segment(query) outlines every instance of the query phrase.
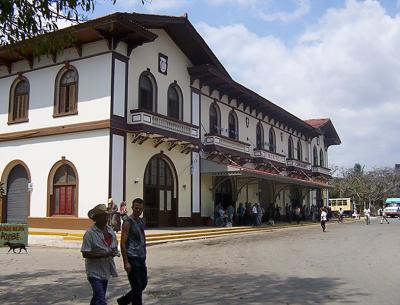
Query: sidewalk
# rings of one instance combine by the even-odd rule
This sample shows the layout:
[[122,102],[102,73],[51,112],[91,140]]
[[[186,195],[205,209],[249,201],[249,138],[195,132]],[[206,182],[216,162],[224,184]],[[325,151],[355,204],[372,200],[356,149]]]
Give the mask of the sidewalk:
[[[229,235],[257,233],[296,228],[308,226],[319,226],[319,222],[304,221],[299,224],[282,222],[274,225],[269,225],[265,224],[257,227],[249,226],[225,227],[221,228],[201,226],[202,227],[178,227],[145,229],[146,241],[148,245],[176,241],[210,238]],[[85,231],[81,230],[67,230],[57,229],[35,228],[30,228],[28,246],[45,246],[69,248],[81,248],[82,240]],[[120,239],[120,234],[118,233],[116,238]],[[336,223],[333,219],[330,224]],[[349,222],[353,220],[347,220],[344,222]]]

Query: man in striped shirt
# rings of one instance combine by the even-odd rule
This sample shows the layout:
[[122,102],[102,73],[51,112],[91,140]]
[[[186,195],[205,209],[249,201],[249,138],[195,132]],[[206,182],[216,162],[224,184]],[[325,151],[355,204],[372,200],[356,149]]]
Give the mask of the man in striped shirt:
[[88,212],[88,217],[95,222],[93,226],[87,230],[83,238],[83,242],[81,250],[82,254],[85,259],[85,264],[88,281],[91,285],[93,292],[93,296],[89,305],[106,305],[106,293],[108,280],[111,276],[116,278],[117,274],[116,268],[113,257],[119,256],[117,238],[112,228],[107,225],[108,213],[106,204],[99,204]]

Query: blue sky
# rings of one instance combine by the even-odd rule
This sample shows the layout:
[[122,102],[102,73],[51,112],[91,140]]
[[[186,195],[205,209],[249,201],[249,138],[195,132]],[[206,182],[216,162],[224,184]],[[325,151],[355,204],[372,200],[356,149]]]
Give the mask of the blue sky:
[[399,134],[400,127],[400,0],[248,0],[153,0],[142,5],[140,0],[117,0],[116,4],[103,0],[98,2],[93,17],[106,15],[116,11],[139,12],[178,16],[188,13],[190,20],[235,80],[259,93],[302,119],[327,117],[331,118],[342,140],[342,145],[330,148],[330,164],[349,167],[358,162],[369,167],[393,167],[394,163],[400,163],[400,138]]

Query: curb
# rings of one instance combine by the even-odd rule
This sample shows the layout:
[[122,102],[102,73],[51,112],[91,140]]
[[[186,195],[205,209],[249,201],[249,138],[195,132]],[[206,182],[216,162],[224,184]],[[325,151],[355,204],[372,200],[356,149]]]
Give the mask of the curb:
[[[313,226],[319,226],[319,222],[306,222],[301,224],[288,224],[272,226],[250,227],[213,228],[207,229],[200,229],[162,233],[154,233],[148,232],[146,235],[146,241],[148,245],[152,245],[170,242],[174,242],[191,240],[213,238],[227,236],[231,235],[248,234],[256,233],[271,232],[280,230]],[[83,233],[54,232],[48,231],[36,231],[32,230],[28,233],[33,237],[31,240],[34,245],[65,247],[66,248],[73,246],[74,247],[83,240]],[[345,220],[344,223],[354,222],[356,220]],[[120,239],[120,234],[116,234],[119,241]],[[331,220],[333,224],[339,224],[333,220]]]

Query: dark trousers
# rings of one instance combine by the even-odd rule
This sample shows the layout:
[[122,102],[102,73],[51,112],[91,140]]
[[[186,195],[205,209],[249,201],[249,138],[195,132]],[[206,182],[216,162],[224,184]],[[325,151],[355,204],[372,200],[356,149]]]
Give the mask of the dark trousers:
[[252,218],[253,226],[257,226],[258,225],[257,218],[258,214],[252,214]]
[[142,305],[142,293],[146,287],[148,282],[147,275],[147,268],[145,264],[145,259],[127,258],[131,266],[131,270],[128,275],[128,279],[131,287],[131,290],[125,295],[118,299],[118,304],[122,305],[126,305],[130,304],[135,305]]
[[321,226],[323,230],[323,233],[326,229],[326,221],[324,220],[321,221]]
[[91,285],[93,293],[93,296],[91,300],[90,305],[105,305],[107,304],[106,299],[106,294],[108,281],[92,277],[89,277],[88,280]]

